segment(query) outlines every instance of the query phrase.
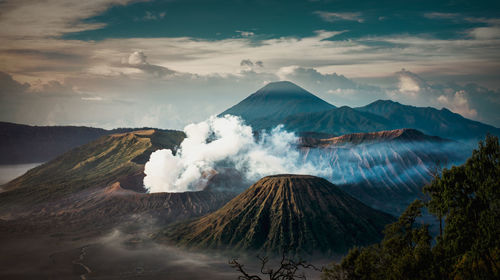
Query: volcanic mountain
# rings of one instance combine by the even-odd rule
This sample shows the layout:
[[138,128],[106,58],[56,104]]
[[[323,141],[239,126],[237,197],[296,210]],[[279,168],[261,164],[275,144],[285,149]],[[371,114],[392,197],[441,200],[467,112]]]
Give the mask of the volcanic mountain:
[[500,129],[475,121],[467,119],[444,108],[439,110],[431,107],[418,107],[403,105],[399,103],[388,100],[379,100],[364,107],[356,108],[352,108],[345,106],[338,108],[320,112],[295,114],[288,117],[281,121],[287,130],[297,132],[310,131],[340,135],[354,133],[360,133],[407,128],[417,129],[429,135],[435,135],[446,138],[457,139],[483,138],[488,132],[500,136]]
[[248,189],[215,212],[193,221],[174,225],[164,232],[166,239],[170,242],[189,247],[200,248],[239,250],[252,250],[276,253],[286,250],[299,254],[320,252],[328,254],[346,252],[350,247],[371,244],[380,240],[384,226],[393,221],[393,217],[385,213],[373,209],[365,205],[326,180],[318,177],[303,175],[275,175],[262,178]]
[[421,195],[423,186],[431,181],[433,169],[437,168],[462,163],[471,151],[464,145],[458,142],[424,134],[418,130],[410,129],[397,129],[397,130],[350,134],[326,139],[302,138],[299,146],[305,160],[332,171],[331,175],[324,175],[327,179],[339,186],[346,192],[370,206],[398,216],[413,200]]
[[361,112],[347,106],[342,106],[342,107],[320,112],[295,114],[287,117],[281,122],[288,131],[292,131],[300,133],[305,131],[331,134],[336,135],[340,135],[359,132],[368,132],[386,130],[391,127],[390,122],[383,117],[372,114],[368,112]]
[[287,117],[296,114],[318,112],[336,108],[335,107],[300,87],[288,81],[282,81],[280,82],[274,82],[270,83],[232,107],[221,113],[221,116],[228,114],[239,116],[241,117],[257,129],[262,128],[267,128],[275,125]]
[[174,150],[185,137],[184,132],[174,131],[143,130],[106,136],[70,151],[53,160],[31,170],[25,174],[2,186],[3,190],[0,194],[0,218],[11,221],[9,225],[33,226],[38,229],[44,228],[41,223],[50,229],[59,226],[67,227],[76,224],[92,228],[97,224],[112,224],[132,215],[140,213],[161,217],[164,224],[178,219],[202,215],[215,210],[235,196],[215,191],[207,191],[184,193],[169,193],[147,194],[143,188],[144,166],[153,151],[166,148]]
[[285,129],[301,134],[306,133],[321,133],[333,135],[337,135],[409,128],[420,130],[426,134],[455,139],[476,139],[483,138],[488,133],[500,136],[500,129],[495,127],[465,118],[444,108],[439,110],[431,107],[418,107],[405,105],[389,100],[379,100],[363,107],[355,108],[344,106],[338,108],[328,103],[290,82],[281,82],[270,83],[245,99],[219,115],[230,114],[240,116],[256,130],[270,129],[282,123]]

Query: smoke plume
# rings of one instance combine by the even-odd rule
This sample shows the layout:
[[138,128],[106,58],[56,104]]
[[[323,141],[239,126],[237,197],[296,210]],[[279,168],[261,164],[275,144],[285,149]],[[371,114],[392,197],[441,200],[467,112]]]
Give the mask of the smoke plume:
[[309,162],[302,162],[299,150],[294,147],[298,142],[298,137],[293,133],[285,132],[280,125],[268,133],[263,131],[257,141],[251,127],[244,124],[242,120],[238,117],[227,115],[223,117],[212,117],[200,123],[187,125],[184,130],[187,136],[175,154],[169,149],[158,150],[152,154],[145,167],[144,185],[149,192],[175,192],[196,191],[204,189],[209,179],[216,174],[218,168],[233,168],[240,172],[245,179],[254,181],[264,176],[281,173],[309,174],[319,176],[331,174],[331,170],[327,167],[316,166]]
[[[169,149],[154,151],[145,167],[144,186],[150,192],[179,192],[203,190],[210,179],[217,174],[229,174],[228,178],[241,178],[247,182],[252,183],[267,175],[288,173],[321,176],[337,185],[362,183],[371,188],[384,188],[409,192],[419,192],[421,186],[430,180],[432,171],[438,163],[444,168],[456,164],[461,164],[470,154],[470,145],[452,141],[383,141],[376,143],[370,143],[312,148],[300,147],[298,136],[284,130],[280,125],[269,132],[261,131],[257,140],[251,127],[244,124],[239,117],[227,115],[223,117],[212,117],[203,122],[186,126],[184,130],[187,136],[175,154]],[[227,181],[233,185],[233,181]]]

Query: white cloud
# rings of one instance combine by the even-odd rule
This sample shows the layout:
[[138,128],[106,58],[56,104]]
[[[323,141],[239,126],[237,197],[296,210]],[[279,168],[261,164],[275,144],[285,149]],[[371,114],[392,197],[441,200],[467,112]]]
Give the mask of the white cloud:
[[164,18],[166,14],[166,12],[161,12],[157,13],[149,11],[146,11],[144,17],[143,15],[142,20],[147,21],[154,21],[159,20]]
[[360,12],[344,12],[340,13],[338,12],[334,12],[316,11],[315,14],[316,14],[322,19],[325,21],[330,22],[338,21],[342,20],[349,21],[356,21],[363,24],[364,20]]
[[128,58],[128,63],[131,65],[138,65],[145,64],[147,63],[146,59],[147,59],[146,55],[141,51],[134,51]]
[[311,174],[319,176],[324,176],[333,172],[325,164],[316,166],[310,162],[304,162],[297,150],[291,149],[299,141],[295,134],[284,131],[279,125],[269,133],[261,133],[260,140],[256,141],[251,127],[244,124],[240,118],[229,115],[222,117],[211,117],[205,121],[188,125],[183,129],[187,136],[180,146],[175,156],[170,149],[158,150],[151,154],[150,160],[146,163],[144,183],[149,192],[174,192],[197,191],[204,189],[209,179],[219,171],[225,168],[233,168],[243,175],[248,181],[254,181],[266,175],[287,173],[300,174]]
[[473,118],[473,119],[477,117],[477,110],[471,108],[468,100],[466,91],[462,90],[455,92],[452,96],[440,95],[437,99],[437,101],[447,108],[468,118]]
[[420,91],[420,87],[417,81],[412,77],[408,75],[400,74],[399,77],[399,82],[398,86],[401,93],[407,94],[413,97],[415,97],[418,93]]
[[122,64],[127,67],[130,67],[142,70],[142,71],[153,75],[156,77],[163,77],[168,75],[172,75],[176,74],[176,71],[170,69],[162,66],[150,64],[147,60],[147,56],[141,51],[136,51],[132,53],[126,58],[122,59]]
[[255,35],[255,33],[250,31],[244,31],[236,30],[235,32],[239,33],[241,35],[239,36],[246,37],[250,37]]
[[92,96],[88,97],[81,97],[82,100],[87,101],[102,101],[103,99],[102,97],[98,96]]
[[298,84],[311,91],[315,94],[337,106],[347,105],[350,106],[361,106],[378,99],[386,99],[387,97],[386,92],[377,87],[357,83],[350,79],[336,73],[323,73],[313,68],[306,68],[295,65],[280,68],[277,73],[281,80],[289,80]]
[[489,27],[480,27],[472,29],[468,32],[469,35],[474,38],[480,40],[487,40],[500,39],[500,26],[493,26]]

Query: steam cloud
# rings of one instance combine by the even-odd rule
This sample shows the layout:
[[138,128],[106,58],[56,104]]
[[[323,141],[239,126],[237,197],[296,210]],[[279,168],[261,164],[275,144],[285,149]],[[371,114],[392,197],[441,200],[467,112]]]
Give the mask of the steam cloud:
[[235,168],[248,180],[256,180],[267,175],[283,173],[307,174],[321,176],[332,174],[329,166],[322,167],[301,160],[300,152],[294,148],[299,138],[293,133],[284,131],[280,125],[268,133],[263,132],[259,139],[255,140],[251,127],[244,124],[242,120],[238,117],[227,115],[223,117],[212,117],[200,123],[187,125],[184,130],[187,137],[181,144],[175,155],[168,149],[158,150],[151,154],[150,160],[146,163],[144,183],[145,187],[150,193],[159,192],[175,192],[196,191],[204,189],[210,177],[217,173],[217,167],[223,166]]
[[299,139],[295,134],[285,131],[280,125],[268,133],[262,132],[257,141],[251,127],[244,124],[239,117],[228,115],[223,117],[212,117],[203,122],[186,126],[184,130],[187,136],[175,154],[167,149],[155,151],[151,156],[145,167],[144,186],[150,192],[174,192],[197,191],[205,188],[210,178],[228,168],[239,172],[246,181],[252,183],[267,175],[288,173],[313,175],[323,177],[335,184],[354,184],[362,182],[371,187],[391,188],[398,189],[402,186],[417,189],[431,177],[431,171],[437,162],[446,158],[445,167],[455,164],[461,164],[470,153],[469,145],[456,142],[385,142],[323,148],[297,149]]

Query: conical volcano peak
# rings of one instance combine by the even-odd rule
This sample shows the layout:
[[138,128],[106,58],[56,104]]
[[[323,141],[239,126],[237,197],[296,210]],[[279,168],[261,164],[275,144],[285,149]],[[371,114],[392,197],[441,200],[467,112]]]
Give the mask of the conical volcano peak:
[[257,91],[256,94],[281,94],[285,93],[289,94],[310,95],[314,95],[301,87],[289,81],[279,81],[277,82],[273,82],[269,83],[265,86]]
[[268,127],[268,124],[274,124],[280,122],[289,116],[296,114],[318,112],[334,109],[336,107],[304,89],[293,83],[288,81],[282,81],[278,82],[273,82],[268,84],[229,109],[220,114],[222,116],[228,114],[242,117],[247,122],[251,123],[254,128],[259,129]]
[[183,246],[204,249],[253,250],[277,253],[285,249],[301,254],[312,254],[316,252],[331,253],[345,253],[350,247],[371,244],[381,239],[384,225],[394,220],[391,216],[366,206],[326,180],[315,176],[282,174],[262,178],[244,192],[232,200],[220,209],[199,219],[179,224],[164,232],[167,240]]
[[284,174],[280,174],[278,175],[273,175],[264,177],[254,184],[252,187],[269,188],[268,192],[269,191],[275,191],[281,188],[289,188],[295,190],[302,190],[306,189],[310,186],[316,186],[329,185],[330,183],[326,180],[322,178],[310,175]]
[[279,180],[288,180],[292,179],[303,180],[325,180],[321,178],[311,175],[290,174],[278,174],[276,175],[272,175],[264,177],[260,180],[272,179]]

